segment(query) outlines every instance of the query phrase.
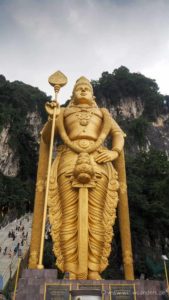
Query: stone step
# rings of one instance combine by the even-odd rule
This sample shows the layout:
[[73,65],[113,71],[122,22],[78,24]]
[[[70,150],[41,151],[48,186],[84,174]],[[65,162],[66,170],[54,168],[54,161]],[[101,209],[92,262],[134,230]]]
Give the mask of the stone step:
[[[24,226],[24,231],[25,235],[28,231],[28,237],[26,241],[23,246],[20,246],[23,256],[28,251],[30,243],[31,235],[32,215],[28,214],[16,221],[16,220],[6,226],[0,230],[0,245],[2,249],[1,253],[0,254],[0,273],[3,277],[3,287],[5,286],[10,277],[10,273],[14,274],[16,271],[18,263],[18,259],[17,254],[14,254],[14,250],[18,243],[20,243],[22,238],[22,231],[19,231],[19,232],[15,230],[17,225],[21,222],[22,222],[22,226]],[[14,230],[16,234],[16,238],[13,242],[13,239],[8,237],[9,230],[10,231],[11,231]],[[3,249],[4,251],[5,247],[7,247],[7,252],[5,256],[3,253]],[[12,255],[10,258],[9,253],[9,252],[11,248]],[[29,221],[26,219],[29,218]]]

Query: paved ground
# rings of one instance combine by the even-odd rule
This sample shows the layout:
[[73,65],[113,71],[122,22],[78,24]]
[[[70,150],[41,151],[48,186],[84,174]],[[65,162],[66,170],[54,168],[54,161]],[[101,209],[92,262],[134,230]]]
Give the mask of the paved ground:
[[[26,214],[26,215],[10,223],[3,228],[0,229],[0,245],[1,249],[0,256],[0,273],[1,281],[0,279],[1,282],[3,277],[3,289],[10,277],[11,276],[13,276],[16,271],[18,262],[18,253],[14,255],[14,250],[18,243],[20,243],[20,245],[19,250],[23,258],[29,248],[31,235],[32,215],[30,214]],[[16,237],[14,241],[13,238],[9,238],[8,235],[9,231],[10,231],[14,230]],[[21,241],[23,237],[22,235],[23,231],[24,231],[25,236],[28,232],[27,240],[25,237],[24,245],[22,247],[21,245]],[[16,226],[19,226],[21,223],[20,227],[24,226],[24,230],[17,231],[16,230]],[[7,250],[5,255],[3,254],[4,252],[5,247],[7,247]]]

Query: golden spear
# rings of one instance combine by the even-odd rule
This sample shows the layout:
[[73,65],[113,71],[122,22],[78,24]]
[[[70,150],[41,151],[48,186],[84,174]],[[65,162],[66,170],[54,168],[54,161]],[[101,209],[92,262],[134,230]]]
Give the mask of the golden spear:
[[53,108],[53,113],[51,135],[50,141],[49,156],[48,162],[47,177],[46,183],[45,198],[44,202],[43,219],[42,226],[41,239],[40,248],[39,259],[37,267],[38,269],[42,269],[44,268],[43,263],[44,241],[45,233],[45,229],[47,212],[47,208],[49,189],[49,184],[51,169],[52,157],[54,140],[55,122],[56,115],[58,115],[60,110],[60,107],[58,101],[57,103],[57,98],[60,88],[64,86],[67,82],[67,78],[66,77],[62,72],[58,71],[57,71],[49,77],[48,82],[54,87],[55,93],[55,99],[51,101],[54,103]]

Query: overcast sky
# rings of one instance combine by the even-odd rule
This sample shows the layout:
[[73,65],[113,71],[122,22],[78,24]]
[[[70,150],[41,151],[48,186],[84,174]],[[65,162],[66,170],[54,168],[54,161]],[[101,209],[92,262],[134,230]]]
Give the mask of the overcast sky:
[[169,94],[169,0],[0,0],[0,73],[4,75],[9,81],[19,80],[37,87],[44,91],[49,95],[53,92],[48,82],[48,77],[57,70],[61,70],[68,78],[68,84],[64,87],[60,93],[60,102],[63,102],[69,98],[76,79],[83,75],[91,79],[98,80],[104,70],[111,72],[122,65],[126,66],[133,72],[140,72],[147,76],[156,80],[160,88],[161,93],[165,94]]

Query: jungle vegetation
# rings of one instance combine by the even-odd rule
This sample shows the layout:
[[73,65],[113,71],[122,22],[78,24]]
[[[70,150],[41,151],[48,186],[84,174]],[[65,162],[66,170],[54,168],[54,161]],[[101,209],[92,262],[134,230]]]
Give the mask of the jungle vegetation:
[[[149,278],[158,278],[162,277],[162,263],[160,259],[161,253],[169,255],[169,161],[166,154],[150,147],[148,152],[144,150],[144,146],[147,129],[150,123],[155,120],[161,114],[169,110],[169,96],[165,96],[160,93],[156,81],[146,77],[139,73],[131,73],[126,67],[122,66],[111,73],[103,72],[99,80],[92,80],[95,95],[99,105],[102,106],[103,99],[109,109],[112,106],[117,106],[122,98],[134,98],[136,102],[140,98],[144,107],[144,111],[140,117],[132,120],[128,119],[124,120],[119,117],[119,121],[124,130],[128,132],[132,137],[133,141],[140,145],[140,151],[133,155],[130,154],[130,143],[127,147],[126,159],[129,203],[130,208],[131,226],[136,275],[138,278],[142,272]],[[10,134],[9,144],[19,158],[20,164],[19,174],[15,177],[10,177],[0,174],[0,222],[13,209],[18,217],[29,210],[33,210],[34,192],[38,156],[37,147],[37,141],[31,136],[26,119],[28,112],[38,111],[43,123],[45,120],[44,103],[50,98],[38,89],[19,81],[9,82],[2,74],[0,77],[0,131],[8,124],[10,124],[9,136]],[[105,278],[119,277],[122,272],[122,260],[121,256],[119,230],[117,221],[115,228],[116,237],[113,243],[113,249],[110,259],[110,264],[104,275]],[[50,238],[46,245],[45,263],[47,267],[54,266],[54,259],[52,258],[51,243]]]

